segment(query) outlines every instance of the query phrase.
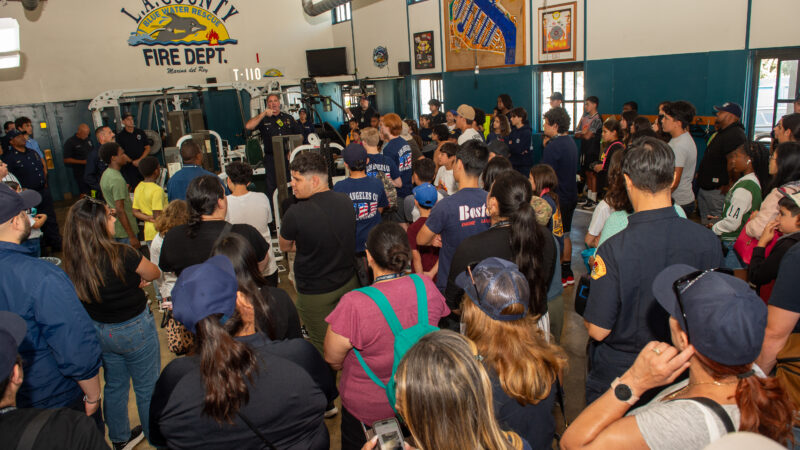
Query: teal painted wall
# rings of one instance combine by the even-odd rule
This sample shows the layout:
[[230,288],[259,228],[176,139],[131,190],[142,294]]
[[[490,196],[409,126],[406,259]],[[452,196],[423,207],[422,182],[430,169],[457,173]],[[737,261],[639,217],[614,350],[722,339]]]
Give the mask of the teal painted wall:
[[533,104],[533,80],[534,66],[523,66],[521,67],[490,69],[480,69],[480,74],[476,75],[472,71],[447,72],[442,74],[445,99],[448,109],[455,109],[461,104],[469,104],[483,109],[487,114],[491,114],[497,103],[497,95],[505,93],[510,94],[515,106],[521,106],[531,113]]

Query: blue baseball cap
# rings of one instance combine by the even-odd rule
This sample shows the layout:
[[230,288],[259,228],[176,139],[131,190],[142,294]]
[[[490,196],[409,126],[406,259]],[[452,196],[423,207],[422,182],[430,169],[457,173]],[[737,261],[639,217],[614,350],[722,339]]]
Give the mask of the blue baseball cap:
[[0,183],[0,224],[4,223],[19,215],[20,212],[31,208],[37,205],[41,202],[41,196],[36,190],[24,190],[19,194],[4,183]]
[[732,102],[726,102],[720,106],[714,106],[714,111],[722,111],[730,113],[737,117],[741,118],[742,114],[742,109],[740,105],[736,103]]
[[[767,321],[767,306],[745,281],[722,272],[702,271],[686,264],[676,264],[667,267],[658,274],[653,282],[652,291],[657,301],[672,317],[676,319],[683,330],[689,329],[689,342],[703,355],[719,363],[730,366],[751,364],[758,356],[762,347]],[[677,287],[684,289],[679,300],[672,285],[678,280],[696,272],[700,272],[696,278]],[[684,318],[679,301],[683,304]]]
[[27,331],[27,327],[25,321],[18,315],[12,312],[6,311],[0,311],[0,380],[8,377],[11,373],[17,358],[19,346],[23,341]]
[[356,163],[361,162],[366,162],[367,158],[367,152],[365,148],[360,144],[356,143],[351,143],[343,150],[342,155],[344,161],[348,166],[352,166]]
[[223,314],[223,322],[234,313],[238,284],[234,269],[230,260],[222,255],[216,255],[201,264],[191,266],[183,270],[176,282],[172,292],[173,310],[174,318],[180,322],[191,332],[196,332],[196,324],[201,320],[213,314]]
[[415,200],[422,206],[429,209],[433,207],[436,203],[438,199],[438,192],[436,188],[430,183],[423,183],[412,190]]
[[[523,319],[528,314],[529,288],[529,283],[516,264],[510,261],[495,257],[491,257],[483,260],[471,269],[460,273],[456,278],[456,285],[462,288],[475,305],[491,318],[500,321],[513,321]],[[503,310],[514,304],[523,305],[524,311],[519,314],[503,314]]]

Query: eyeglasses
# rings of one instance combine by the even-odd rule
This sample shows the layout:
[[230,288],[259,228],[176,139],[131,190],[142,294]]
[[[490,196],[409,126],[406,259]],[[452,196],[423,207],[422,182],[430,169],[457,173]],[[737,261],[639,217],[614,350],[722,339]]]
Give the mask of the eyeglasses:
[[685,331],[688,337],[689,333],[688,326],[688,321],[682,299],[682,294],[686,292],[691,286],[708,273],[715,272],[723,273],[729,275],[733,275],[733,270],[726,268],[715,268],[702,271],[696,271],[679,278],[675,280],[672,286],[673,292],[675,293],[680,311],[684,319]]

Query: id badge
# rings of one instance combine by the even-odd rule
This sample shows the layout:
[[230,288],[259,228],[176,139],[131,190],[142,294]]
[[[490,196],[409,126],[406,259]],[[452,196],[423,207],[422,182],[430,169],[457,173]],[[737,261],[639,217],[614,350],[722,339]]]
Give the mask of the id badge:
[[279,118],[276,122],[276,123],[279,127],[283,127],[284,124],[282,120],[280,119]]

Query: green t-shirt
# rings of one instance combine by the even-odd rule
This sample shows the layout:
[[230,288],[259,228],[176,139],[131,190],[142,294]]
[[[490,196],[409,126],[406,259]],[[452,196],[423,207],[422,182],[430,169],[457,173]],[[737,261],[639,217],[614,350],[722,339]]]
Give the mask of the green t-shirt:
[[[628,225],[628,217],[631,215],[625,211],[614,211],[606,221],[602,230],[598,244],[598,247],[611,237],[625,229]],[[679,205],[675,204],[674,208],[679,216],[686,219],[685,211]]]
[[[132,211],[132,201],[125,180],[119,171],[108,167],[103,173],[100,181],[100,185],[103,196],[110,207],[115,208],[117,200],[123,200],[124,210],[132,229],[135,234],[138,234],[138,226]],[[121,221],[118,219],[115,224],[115,238],[129,238],[129,237],[122,225]],[[123,212],[117,211],[118,216]]]

